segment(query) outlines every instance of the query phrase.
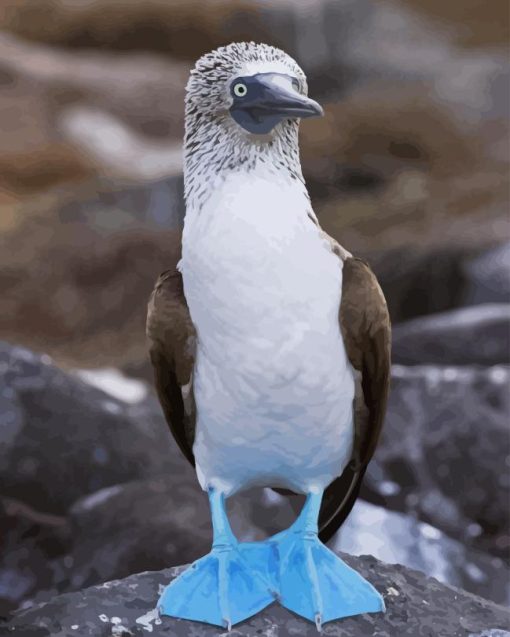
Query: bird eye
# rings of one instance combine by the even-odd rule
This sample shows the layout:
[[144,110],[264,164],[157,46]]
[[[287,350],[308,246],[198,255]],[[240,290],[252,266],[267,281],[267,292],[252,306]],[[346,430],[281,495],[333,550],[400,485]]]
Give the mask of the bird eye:
[[239,82],[234,85],[233,90],[235,96],[240,97],[244,97],[247,93],[247,86],[243,83]]

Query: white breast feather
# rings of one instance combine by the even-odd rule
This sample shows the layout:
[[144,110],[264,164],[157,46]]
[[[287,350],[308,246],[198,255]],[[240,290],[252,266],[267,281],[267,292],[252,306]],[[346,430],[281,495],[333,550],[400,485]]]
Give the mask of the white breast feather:
[[342,471],[351,454],[353,434],[352,418],[353,376],[340,333],[338,318],[342,278],[341,262],[320,235],[318,228],[308,219],[309,203],[300,184],[292,179],[276,181],[259,174],[248,179],[245,174],[233,174],[219,186],[199,213],[188,211],[183,236],[183,256],[180,266],[183,275],[185,294],[199,338],[194,384],[197,413],[197,426],[194,450],[201,487],[215,486],[229,494],[248,486],[281,486],[304,492],[323,488]]

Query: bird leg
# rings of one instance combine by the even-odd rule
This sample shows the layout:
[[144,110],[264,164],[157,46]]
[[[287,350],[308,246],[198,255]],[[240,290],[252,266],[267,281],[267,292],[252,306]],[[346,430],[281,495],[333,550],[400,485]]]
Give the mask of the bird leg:
[[279,556],[279,577],[280,603],[290,610],[314,622],[320,632],[323,623],[340,618],[370,612],[384,611],[384,601],[372,585],[346,564],[318,539],[318,518],[323,491],[308,494],[305,504],[299,516],[290,528],[267,541],[276,544]]

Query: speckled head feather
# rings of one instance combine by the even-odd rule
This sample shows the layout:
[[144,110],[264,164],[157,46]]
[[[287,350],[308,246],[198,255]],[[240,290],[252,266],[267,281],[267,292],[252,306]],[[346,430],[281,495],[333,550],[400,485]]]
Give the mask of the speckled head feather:
[[186,90],[184,156],[185,196],[189,207],[192,198],[195,205],[199,206],[212,182],[229,170],[254,170],[260,164],[270,165],[275,170],[286,170],[291,178],[303,181],[299,159],[298,136],[299,125],[297,119],[284,119],[267,135],[252,135],[234,121],[229,112],[232,102],[230,86],[234,78],[262,73],[283,73],[298,80],[300,94],[307,95],[306,76],[297,63],[285,52],[272,46],[250,42],[241,42],[221,47],[201,57],[191,71]]
[[206,114],[219,114],[230,106],[231,98],[228,89],[229,82],[237,76],[259,72],[278,72],[289,73],[298,78],[301,92],[307,93],[306,77],[299,65],[287,54],[281,50],[269,45],[250,42],[243,42],[230,44],[203,55],[196,63],[190,74],[186,90],[186,113],[202,112]]

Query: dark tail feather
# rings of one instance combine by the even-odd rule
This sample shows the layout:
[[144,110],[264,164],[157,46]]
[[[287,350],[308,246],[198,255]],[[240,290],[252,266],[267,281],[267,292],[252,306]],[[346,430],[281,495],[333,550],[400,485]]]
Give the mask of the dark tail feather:
[[319,536],[321,541],[325,543],[329,540],[343,523],[348,516],[354,505],[358,496],[366,468],[366,466],[355,472],[349,465],[344,470],[341,476],[331,483],[325,490],[321,506],[319,517]]

